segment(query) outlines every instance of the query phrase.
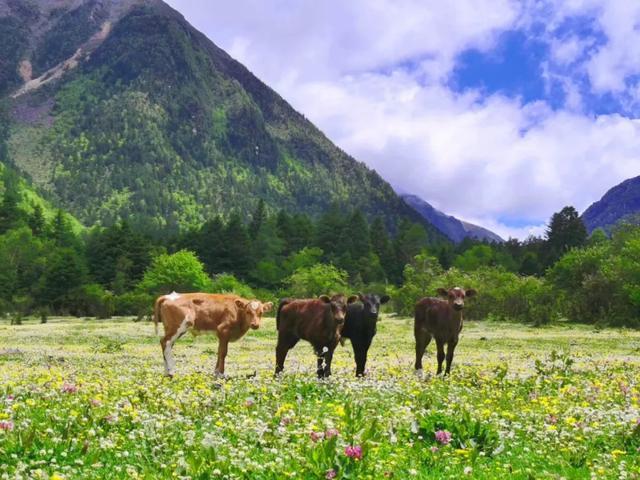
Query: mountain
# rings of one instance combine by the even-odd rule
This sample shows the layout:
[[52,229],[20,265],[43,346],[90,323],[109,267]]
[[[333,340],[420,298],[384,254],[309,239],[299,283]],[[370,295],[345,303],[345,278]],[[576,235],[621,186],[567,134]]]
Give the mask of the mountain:
[[369,218],[380,215],[393,231],[402,217],[423,223],[433,241],[444,237],[406,204],[378,174],[340,150],[318,129],[265,84],[189,24],[180,14],[159,0],[0,0],[0,102],[9,103],[11,124],[6,161],[23,174],[48,200],[70,212],[86,225],[111,224],[123,217],[144,231],[159,234],[194,226],[216,215],[237,211],[247,215],[262,198],[270,210],[284,209],[318,215],[333,204],[348,210],[359,207]]
[[582,219],[589,233],[598,228],[602,228],[608,230],[617,223],[621,221],[629,221],[640,224],[640,176],[638,176],[624,181],[606,192],[602,198],[588,207],[582,215]]
[[466,238],[471,238],[493,242],[501,243],[505,241],[496,234],[484,228],[458,219],[448,215],[436,209],[428,203],[416,195],[405,194],[401,196],[404,201],[448,238],[457,244]]

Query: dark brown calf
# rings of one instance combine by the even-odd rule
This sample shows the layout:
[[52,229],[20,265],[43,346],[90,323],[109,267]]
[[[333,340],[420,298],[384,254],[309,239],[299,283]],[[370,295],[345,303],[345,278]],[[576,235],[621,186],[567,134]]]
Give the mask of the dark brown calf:
[[422,372],[422,356],[432,337],[435,338],[437,348],[438,374],[442,374],[442,364],[445,359],[444,345],[447,344],[445,375],[449,374],[455,350],[463,324],[463,318],[464,298],[476,295],[476,290],[471,289],[465,290],[457,287],[450,290],[439,288],[438,293],[442,298],[433,298],[429,297],[421,299],[415,306],[414,329],[416,344],[416,355],[415,368],[417,372]]
[[278,337],[276,349],[276,365],[275,374],[282,372],[288,351],[296,345],[301,338],[311,343],[318,358],[317,363],[317,371],[318,377],[328,377],[331,373],[331,361],[343,327],[346,311],[346,304],[355,301],[357,297],[350,297],[346,302],[340,298],[332,300],[328,296],[324,295],[317,299],[307,299],[303,300],[285,299],[280,301],[276,319],[276,324],[278,331]]

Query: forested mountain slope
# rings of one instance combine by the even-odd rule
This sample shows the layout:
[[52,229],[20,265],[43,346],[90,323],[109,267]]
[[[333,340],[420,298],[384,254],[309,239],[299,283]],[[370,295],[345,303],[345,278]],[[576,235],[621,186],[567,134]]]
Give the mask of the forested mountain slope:
[[625,181],[612,188],[598,201],[594,203],[582,214],[582,218],[589,233],[598,228],[603,228],[608,231],[617,223],[621,221],[627,221],[633,223],[640,224],[640,176]]
[[150,233],[169,232],[199,224],[215,215],[251,211],[261,198],[272,211],[283,209],[317,215],[333,204],[362,211],[371,217],[380,215],[392,230],[403,217],[424,223],[432,239],[442,239],[441,234],[402,201],[378,174],[342,151],[276,93],[190,25],[176,12],[158,0],[62,0],[57,2],[0,0],[0,93],[9,104],[12,118],[8,160],[55,203],[72,213],[85,224],[111,224],[122,217]]

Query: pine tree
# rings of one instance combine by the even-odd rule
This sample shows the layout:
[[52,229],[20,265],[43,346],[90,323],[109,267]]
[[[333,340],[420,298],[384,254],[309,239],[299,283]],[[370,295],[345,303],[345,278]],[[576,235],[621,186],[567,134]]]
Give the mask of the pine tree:
[[67,247],[74,248],[78,250],[80,249],[80,242],[73,230],[66,216],[62,210],[58,209],[50,225],[50,236],[56,246],[61,247]]
[[382,217],[376,217],[373,222],[370,229],[371,244],[373,253],[377,255],[384,272],[387,279],[393,278],[396,261],[396,258],[391,241],[384,223]]
[[15,179],[8,175],[4,175],[5,190],[2,202],[0,205],[0,234],[4,234],[9,230],[18,226],[23,218],[23,214],[19,207],[20,195],[16,187]]
[[46,226],[46,222],[43,210],[40,204],[35,204],[33,207],[33,212],[29,215],[28,220],[28,224],[32,231],[35,236],[40,236],[44,234]]
[[560,212],[554,213],[551,218],[549,226],[546,231],[546,240],[545,251],[546,267],[556,262],[561,256],[572,248],[584,246],[588,237],[586,228],[576,209],[572,206],[568,206],[563,208]]
[[232,273],[246,280],[246,278],[252,266],[252,256],[250,239],[246,228],[242,223],[240,215],[235,211],[230,217],[224,230],[222,241],[222,245],[221,272]]
[[266,219],[265,202],[261,199],[260,199],[253,215],[252,220],[249,226],[248,232],[251,239],[254,240],[258,235]]

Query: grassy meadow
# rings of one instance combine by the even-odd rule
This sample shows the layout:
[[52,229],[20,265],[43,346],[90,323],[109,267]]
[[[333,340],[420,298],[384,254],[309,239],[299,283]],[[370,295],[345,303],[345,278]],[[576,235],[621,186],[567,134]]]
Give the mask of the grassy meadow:
[[367,379],[355,379],[351,346],[338,347],[329,381],[315,379],[315,360],[310,346],[301,341],[289,354],[283,378],[273,379],[275,336],[274,319],[265,319],[261,328],[230,347],[226,380],[213,377],[216,343],[212,336],[185,337],[176,343],[177,376],[172,380],[165,378],[158,340],[150,323],[135,323],[127,318],[106,321],[54,318],[44,325],[31,320],[20,326],[0,325],[0,479],[176,478],[185,479],[232,478],[347,478],[358,479],[407,478],[426,479],[453,478],[640,478],[640,332],[614,329],[596,330],[586,326],[532,328],[514,324],[466,322],[450,378],[435,378],[435,344],[428,346],[424,379],[414,376],[412,319],[385,316],[370,352]]

